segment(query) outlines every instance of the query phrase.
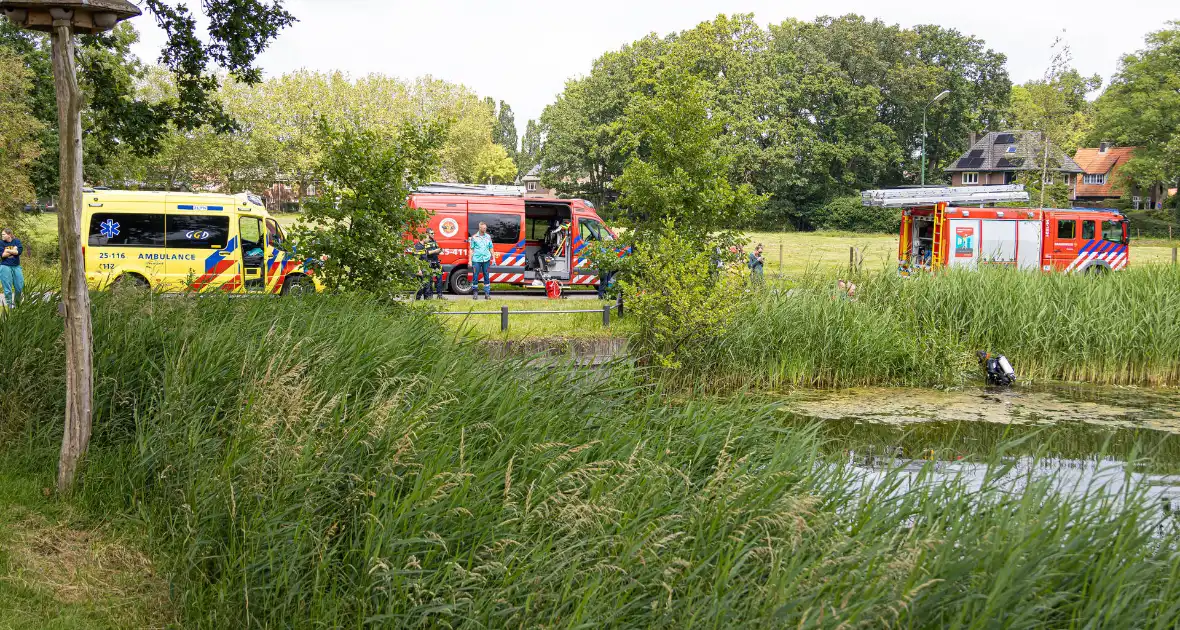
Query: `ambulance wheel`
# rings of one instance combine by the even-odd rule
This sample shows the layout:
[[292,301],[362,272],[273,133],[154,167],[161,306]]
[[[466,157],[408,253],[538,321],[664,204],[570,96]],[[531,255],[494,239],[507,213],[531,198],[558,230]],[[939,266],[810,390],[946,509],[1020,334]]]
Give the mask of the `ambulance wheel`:
[[284,280],[280,295],[289,295],[298,296],[315,293],[315,286],[311,279],[306,276],[300,275],[290,275]]
[[472,283],[468,268],[462,267],[458,267],[451,271],[448,278],[448,284],[451,293],[458,295],[467,295],[471,293],[472,289]]
[[150,284],[146,278],[137,274],[131,273],[125,273],[114,280],[112,286],[118,290],[128,290],[145,291],[150,289]]

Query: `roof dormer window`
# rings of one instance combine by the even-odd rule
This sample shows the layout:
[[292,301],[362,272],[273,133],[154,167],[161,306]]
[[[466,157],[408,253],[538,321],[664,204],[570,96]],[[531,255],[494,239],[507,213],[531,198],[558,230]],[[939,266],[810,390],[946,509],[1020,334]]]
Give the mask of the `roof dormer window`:
[[1099,153],[1105,153],[1108,151],[1109,147],[1109,143],[1105,142],[1101,142],[1099,146]]

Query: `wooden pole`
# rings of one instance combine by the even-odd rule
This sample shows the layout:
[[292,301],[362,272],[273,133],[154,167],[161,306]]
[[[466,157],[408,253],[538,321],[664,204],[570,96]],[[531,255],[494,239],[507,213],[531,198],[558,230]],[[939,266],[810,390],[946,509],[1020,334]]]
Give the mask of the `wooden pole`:
[[779,265],[779,279],[781,280],[784,275],[784,243],[780,240],[779,247],[779,255],[778,259]]
[[61,295],[65,318],[66,390],[65,424],[57,478],[58,493],[68,492],[73,486],[78,468],[87,450],[92,427],[93,353],[90,302],[86,282],[81,236],[81,224],[83,163],[81,117],[81,96],[78,86],[75,65],[75,45],[69,20],[54,20],[52,36],[52,61],[58,112],[60,148],[60,198],[58,204],[58,223],[61,264]]
[[509,327],[509,307],[505,305],[501,307],[501,331],[506,332]]
[[1177,265],[1177,247],[1173,247],[1171,252],[1172,256],[1172,265],[1175,266]]

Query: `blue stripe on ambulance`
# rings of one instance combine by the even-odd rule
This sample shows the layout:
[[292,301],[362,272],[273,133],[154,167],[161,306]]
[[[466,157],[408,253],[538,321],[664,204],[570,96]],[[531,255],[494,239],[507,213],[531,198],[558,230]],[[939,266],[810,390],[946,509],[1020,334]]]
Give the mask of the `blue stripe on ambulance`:
[[232,237],[225,250],[221,250],[215,251],[206,258],[205,265],[205,272],[208,273],[212,272],[218,263],[225,259],[220,252],[225,251],[231,253],[235,251],[237,247],[237,237]]
[[177,205],[177,210],[188,210],[211,211],[224,211],[224,206],[212,206],[200,205],[200,206],[188,204]]

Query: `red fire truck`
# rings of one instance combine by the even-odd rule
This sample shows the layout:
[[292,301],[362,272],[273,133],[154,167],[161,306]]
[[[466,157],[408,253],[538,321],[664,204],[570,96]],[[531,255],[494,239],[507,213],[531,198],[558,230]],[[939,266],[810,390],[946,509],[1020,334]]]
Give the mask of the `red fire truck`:
[[987,264],[1072,273],[1098,273],[1126,268],[1129,262],[1128,232],[1125,217],[1115,209],[1044,209],[1021,207],[994,207],[995,203],[1028,202],[1028,195],[1020,185],[942,188],[910,188],[864,191],[861,202],[866,206],[903,209],[899,248],[899,262],[903,270],[951,267],[976,268]]
[[612,242],[617,237],[603,222],[590,202],[576,199],[526,198],[524,187],[456,184],[431,184],[418,188],[409,199],[410,207],[426,210],[429,214],[428,226],[433,229],[443,252],[441,258],[445,278],[452,293],[469,294],[472,288],[471,266],[468,255],[468,237],[478,231],[479,222],[486,223],[493,240],[496,259],[489,270],[492,283],[541,286],[548,280],[555,280],[564,285],[598,285],[598,275],[586,255],[595,242]]

